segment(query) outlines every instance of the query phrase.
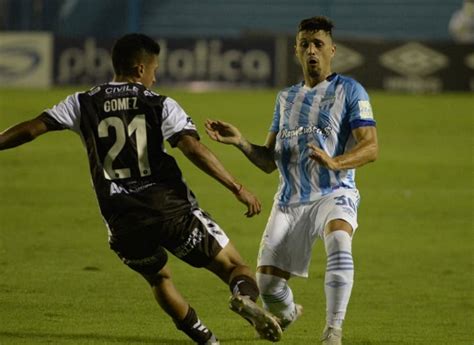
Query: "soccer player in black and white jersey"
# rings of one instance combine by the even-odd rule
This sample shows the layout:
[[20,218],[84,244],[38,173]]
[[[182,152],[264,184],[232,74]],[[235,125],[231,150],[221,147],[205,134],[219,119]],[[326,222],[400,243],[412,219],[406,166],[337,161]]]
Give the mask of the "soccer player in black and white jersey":
[[238,201],[247,206],[246,216],[251,217],[261,212],[260,201],[232,176],[208,148],[200,142],[195,124],[174,99],[149,91],[155,81],[160,47],[154,40],[142,34],[128,34],[119,39],[112,50],[112,59],[115,75],[113,81],[93,88],[87,92],[77,92],[33,119],[16,125],[0,133],[0,150],[16,147],[50,131],[69,129],[79,134],[88,154],[90,170],[101,213],[109,230],[109,245],[126,265],[140,274],[148,281],[159,305],[172,319],[178,328],[199,344],[220,344],[214,334],[200,322],[195,311],[174,287],[167,264],[167,250],[193,267],[204,267],[215,274],[229,286],[231,291],[230,308],[253,324],[260,336],[271,341],[279,341],[282,331],[275,317],[255,304],[259,293],[253,274],[221,228],[199,207],[193,194],[183,180],[181,172],[173,158],[164,151],[164,139],[173,147],[177,147],[196,165],[231,191]]

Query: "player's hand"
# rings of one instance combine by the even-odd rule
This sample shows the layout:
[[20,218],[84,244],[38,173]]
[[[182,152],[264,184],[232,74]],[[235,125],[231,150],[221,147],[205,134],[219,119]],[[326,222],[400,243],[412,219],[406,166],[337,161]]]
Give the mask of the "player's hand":
[[331,170],[339,170],[339,166],[337,160],[336,160],[332,157],[331,157],[324,151],[318,147],[313,144],[309,144],[307,145],[310,150],[310,152],[309,157],[324,167]]
[[252,217],[255,215],[259,214],[261,211],[261,204],[257,197],[250,192],[242,186],[241,187],[239,191],[234,193],[238,200],[247,206],[247,212],[244,214],[248,217]]
[[238,145],[241,140],[241,134],[239,130],[234,126],[232,124],[217,120],[217,121],[208,119],[205,123],[205,129],[209,137],[213,140],[226,144]]

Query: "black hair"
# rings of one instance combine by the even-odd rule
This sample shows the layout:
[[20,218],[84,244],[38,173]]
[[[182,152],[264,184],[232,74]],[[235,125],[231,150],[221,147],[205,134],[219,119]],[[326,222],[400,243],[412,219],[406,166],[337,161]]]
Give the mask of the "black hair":
[[321,30],[326,32],[328,35],[332,37],[332,30],[334,26],[334,25],[330,19],[324,16],[315,16],[317,17],[313,17],[305,19],[301,21],[298,28],[298,32],[305,31],[317,31]]
[[115,74],[118,75],[124,75],[128,76],[133,74],[133,69],[136,63],[141,62],[149,55],[159,55],[160,51],[160,46],[155,40],[143,34],[136,33],[132,33],[123,36],[116,41],[112,49],[112,62]]

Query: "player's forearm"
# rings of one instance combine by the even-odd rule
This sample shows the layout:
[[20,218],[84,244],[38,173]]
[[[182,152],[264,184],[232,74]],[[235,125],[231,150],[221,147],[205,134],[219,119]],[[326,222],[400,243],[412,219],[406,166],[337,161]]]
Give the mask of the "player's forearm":
[[188,151],[185,154],[188,159],[192,161],[194,165],[195,165],[207,174],[215,179],[223,185],[228,189],[234,193],[238,193],[240,191],[241,185],[235,181],[233,177],[224,167],[217,157],[203,145],[199,145],[196,149]]
[[236,145],[246,156],[252,163],[262,170],[267,173],[273,172],[276,168],[276,166],[273,155],[273,150],[272,150],[265,146],[260,146],[250,143],[249,141],[242,137],[238,144]]
[[337,164],[337,170],[351,169],[359,167],[376,160],[378,156],[378,146],[376,142],[368,141],[364,142],[360,142],[350,151],[342,155],[338,156],[334,158]]
[[33,140],[42,133],[31,129],[31,121],[26,121],[7,129],[0,134],[0,150],[3,150],[16,147]]

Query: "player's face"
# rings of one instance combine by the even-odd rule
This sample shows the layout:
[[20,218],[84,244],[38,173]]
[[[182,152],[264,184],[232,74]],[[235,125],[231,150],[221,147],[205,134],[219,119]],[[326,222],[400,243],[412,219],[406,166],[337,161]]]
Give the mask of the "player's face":
[[298,33],[296,38],[295,53],[302,67],[303,73],[306,81],[311,80],[314,82],[319,82],[325,79],[331,72],[331,62],[335,52],[335,46],[329,34],[321,30],[316,31],[301,31]]
[[156,74],[158,70],[159,64],[158,55],[151,55],[146,57],[145,61],[140,64],[140,68],[141,74],[140,81],[145,87],[150,88],[156,81]]

